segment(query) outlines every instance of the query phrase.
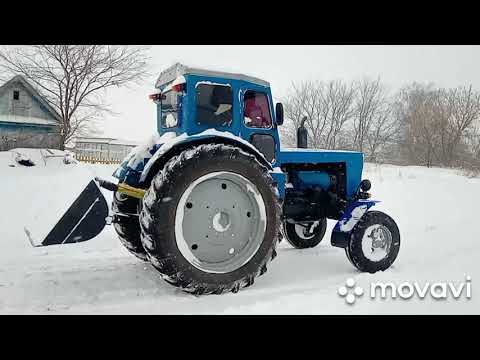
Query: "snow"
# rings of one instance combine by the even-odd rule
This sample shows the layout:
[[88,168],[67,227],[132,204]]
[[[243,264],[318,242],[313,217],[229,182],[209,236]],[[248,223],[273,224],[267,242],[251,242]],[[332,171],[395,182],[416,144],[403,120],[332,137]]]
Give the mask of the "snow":
[[168,113],[166,117],[166,121],[165,123],[166,127],[174,127],[177,123],[177,121],[174,115],[170,113]]
[[173,87],[177,85],[185,84],[186,82],[185,76],[181,75],[179,76],[172,82],[171,86]]
[[[402,242],[399,256],[393,267],[383,273],[369,274],[357,272],[348,261],[342,249],[332,247],[329,243],[329,235],[335,223],[329,220],[326,238],[314,249],[294,250],[283,240],[278,247],[278,256],[269,266],[266,274],[256,279],[254,285],[235,294],[216,295],[196,297],[183,292],[165,282],[150,264],[140,261],[121,246],[112,227],[108,226],[98,237],[84,243],[34,248],[29,244],[23,227],[30,227],[37,240],[43,227],[48,227],[57,220],[61,212],[95,175],[107,178],[115,170],[115,166],[101,165],[63,164],[62,158],[51,158],[33,167],[11,166],[12,153],[0,152],[1,195],[0,222],[0,314],[20,313],[165,314],[475,314],[480,314],[480,302],[475,284],[480,278],[478,255],[480,251],[477,200],[480,195],[480,179],[469,179],[447,169],[366,164],[363,178],[371,179],[373,198],[383,200],[373,208],[384,211],[394,218],[400,229]],[[452,281],[459,290],[461,281],[471,286],[472,299],[434,299],[427,293],[426,299],[412,298],[407,300],[399,298],[385,300],[369,299],[369,284],[380,281],[397,283],[416,282],[421,290],[429,283],[429,291],[433,291],[435,282]],[[337,293],[350,277],[365,293],[349,304]],[[112,193],[104,192],[109,202]]]
[[230,84],[220,83],[208,81],[200,81],[196,83],[195,88],[199,87],[201,85],[205,85],[220,86],[232,88]]
[[180,75],[171,83],[161,90],[161,93],[166,93],[172,90],[174,86],[187,83],[186,82],[186,80],[183,75]]
[[21,165],[21,162],[29,162],[32,166],[36,164],[29,158],[29,157],[24,154],[20,153],[16,153],[15,157],[15,161]]
[[133,169],[134,169],[144,160],[152,157],[150,150],[154,148],[155,145],[161,145],[167,143],[173,139],[177,136],[175,132],[166,132],[160,136],[157,132],[149,138],[145,143],[134,148],[131,151],[127,157],[131,159],[127,165]]

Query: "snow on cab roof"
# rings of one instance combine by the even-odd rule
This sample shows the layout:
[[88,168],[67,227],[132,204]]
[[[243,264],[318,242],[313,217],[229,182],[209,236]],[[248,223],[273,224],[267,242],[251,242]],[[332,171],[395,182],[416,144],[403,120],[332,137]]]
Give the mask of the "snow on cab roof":
[[160,88],[160,87],[169,83],[173,81],[178,77],[187,74],[224,78],[230,79],[241,80],[257,84],[261,86],[269,87],[271,85],[267,81],[257,78],[243,74],[231,73],[188,67],[179,63],[177,63],[160,73],[155,85],[156,88]]

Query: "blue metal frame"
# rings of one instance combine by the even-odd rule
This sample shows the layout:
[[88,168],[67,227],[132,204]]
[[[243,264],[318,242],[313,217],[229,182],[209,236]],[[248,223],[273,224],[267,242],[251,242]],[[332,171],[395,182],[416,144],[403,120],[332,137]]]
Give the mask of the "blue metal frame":
[[372,200],[361,200],[356,200],[349,203],[345,211],[342,216],[337,222],[332,232],[331,237],[331,244],[334,246],[343,248],[347,247],[350,239],[351,234],[356,225],[367,211],[377,203],[380,201]]

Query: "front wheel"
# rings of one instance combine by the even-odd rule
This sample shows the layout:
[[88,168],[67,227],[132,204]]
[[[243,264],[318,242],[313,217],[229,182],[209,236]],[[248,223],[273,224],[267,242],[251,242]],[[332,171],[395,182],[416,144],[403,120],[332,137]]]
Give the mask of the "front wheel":
[[399,230],[395,222],[391,217],[380,211],[368,211],[362,218],[353,229],[347,248],[345,249],[347,257],[354,266],[359,270],[363,272],[373,273],[386,270],[391,266],[397,257],[400,246],[400,235]]
[[283,224],[284,231],[286,239],[293,247],[299,249],[312,248],[318,245],[323,239],[326,231],[327,225],[327,220],[328,219],[324,218],[318,221],[302,223],[292,223],[285,220]]

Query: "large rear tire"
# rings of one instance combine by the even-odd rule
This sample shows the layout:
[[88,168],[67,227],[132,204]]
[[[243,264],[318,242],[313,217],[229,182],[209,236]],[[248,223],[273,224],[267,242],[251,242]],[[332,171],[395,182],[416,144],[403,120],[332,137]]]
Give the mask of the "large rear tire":
[[278,231],[280,224],[280,208],[272,179],[267,168],[260,164],[254,156],[234,146],[218,144],[194,146],[169,160],[161,171],[154,178],[144,198],[140,219],[143,245],[151,262],[167,282],[188,292],[196,294],[218,294],[237,291],[253,284],[256,277],[266,272],[268,262],[276,256],[275,248],[278,241]]
[[138,213],[139,200],[118,192],[114,192],[113,196],[112,207],[115,217],[113,224],[115,230],[119,238],[120,242],[124,245],[127,250],[138,258],[144,261],[148,261],[146,253],[141,242],[139,217],[134,215]]

